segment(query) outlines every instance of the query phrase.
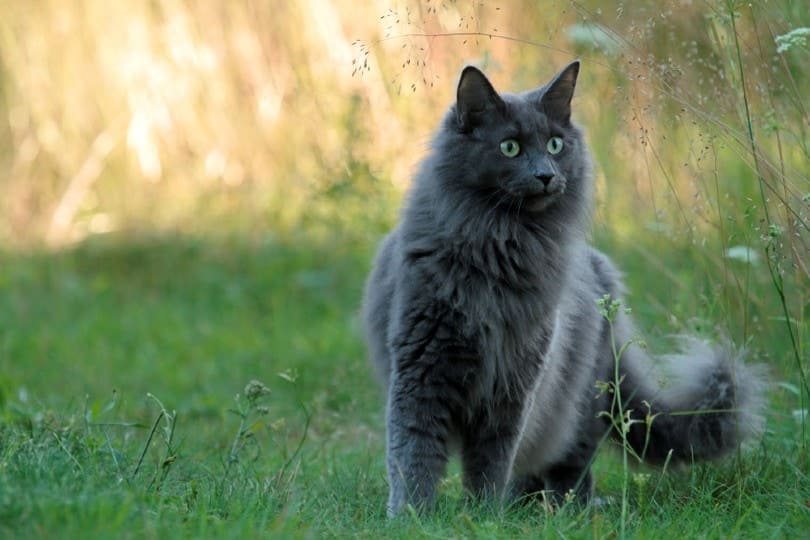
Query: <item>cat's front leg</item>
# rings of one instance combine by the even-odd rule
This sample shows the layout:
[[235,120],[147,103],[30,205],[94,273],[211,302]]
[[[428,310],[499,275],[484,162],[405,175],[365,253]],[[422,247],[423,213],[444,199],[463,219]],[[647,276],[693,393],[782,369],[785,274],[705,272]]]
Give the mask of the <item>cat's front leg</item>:
[[469,423],[462,436],[462,464],[465,489],[474,497],[499,501],[503,497],[511,469],[517,433],[516,420],[520,414],[520,405],[516,402],[500,404],[496,410],[480,414]]
[[390,488],[388,506],[388,516],[398,515],[408,505],[420,510],[431,505],[435,496],[436,487],[445,469],[447,461],[450,415],[441,397],[418,384],[406,375],[396,374],[392,378],[387,409],[387,465]]

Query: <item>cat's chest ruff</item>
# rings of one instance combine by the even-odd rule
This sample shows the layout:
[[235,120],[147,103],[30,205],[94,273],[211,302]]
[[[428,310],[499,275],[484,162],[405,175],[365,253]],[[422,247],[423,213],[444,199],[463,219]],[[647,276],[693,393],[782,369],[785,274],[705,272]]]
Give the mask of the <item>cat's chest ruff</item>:
[[542,265],[534,260],[528,260],[529,254],[510,250],[502,245],[495,248],[488,244],[481,246],[458,245],[446,247],[438,252],[432,272],[433,293],[439,300],[446,303],[475,326],[506,326],[517,327],[536,324],[543,306],[543,279],[536,270]]
[[450,329],[454,339],[472,354],[468,360],[475,359],[475,383],[470,386],[470,399],[488,401],[497,396],[516,398],[525,392],[535,379],[544,361],[553,330],[555,293],[546,287],[535,269],[542,268],[546,280],[550,275],[549,270],[553,265],[537,261],[537,249],[532,250],[501,241],[486,245],[447,243],[424,248],[404,260],[419,274],[421,286],[415,293],[425,302],[440,306],[451,315]]
[[461,337],[476,348],[485,364],[501,378],[509,377],[508,372],[522,372],[522,376],[530,375],[529,365],[536,365],[546,350],[551,335],[553,314],[546,314],[545,304],[539,290],[522,286],[518,287],[502,280],[489,279],[485,274],[467,269],[460,279],[451,278],[449,282],[456,288],[451,294],[451,303],[463,322]]
[[448,245],[439,250],[439,258],[443,273],[452,278],[460,285],[473,287],[487,294],[504,297],[535,288],[537,281],[541,276],[539,269],[548,256],[537,242],[527,234],[527,238],[509,238],[505,240],[494,240],[479,242],[462,242]]

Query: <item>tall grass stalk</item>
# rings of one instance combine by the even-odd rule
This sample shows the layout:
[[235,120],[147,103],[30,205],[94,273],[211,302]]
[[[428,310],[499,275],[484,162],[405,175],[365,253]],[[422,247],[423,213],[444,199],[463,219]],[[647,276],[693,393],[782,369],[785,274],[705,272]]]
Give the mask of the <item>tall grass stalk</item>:
[[147,397],[156,403],[159,408],[159,412],[150,431],[142,451],[131,476],[131,480],[134,480],[140,470],[149,449],[161,423],[163,427],[160,431],[165,449],[158,461],[158,465],[149,483],[149,488],[155,486],[155,491],[160,491],[161,485],[168,475],[171,468],[179,455],[173,444],[177,423],[177,411],[168,412],[162,402],[152,393],[148,393]]
[[[793,327],[794,321],[786,302],[781,263],[782,254],[778,246],[782,228],[773,221],[770,214],[768,198],[765,191],[766,182],[762,173],[749,102],[745,73],[746,69],[743,61],[736,23],[736,14],[737,0],[727,0],[726,5],[730,21],[740,79],[739,83],[744,107],[744,120],[759,189],[760,198],[767,227],[766,239],[764,248],[765,258],[772,284],[783,313],[785,325],[790,341],[791,350],[802,387],[800,394],[800,409],[804,412],[806,399],[810,399],[810,390]],[[806,415],[801,414],[801,449],[806,452],[807,439],[806,434]],[[781,141],[778,141],[780,156],[782,152]],[[752,11],[753,6],[748,4]]]

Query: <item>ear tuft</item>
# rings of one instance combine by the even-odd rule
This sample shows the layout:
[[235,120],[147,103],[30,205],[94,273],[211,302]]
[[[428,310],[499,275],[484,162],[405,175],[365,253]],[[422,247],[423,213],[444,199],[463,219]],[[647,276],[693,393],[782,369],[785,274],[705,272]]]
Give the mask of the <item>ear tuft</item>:
[[468,131],[480,122],[482,115],[492,110],[502,110],[504,102],[484,74],[478,69],[472,66],[467,66],[462,70],[457,89],[457,95],[456,112],[459,125],[464,131]]

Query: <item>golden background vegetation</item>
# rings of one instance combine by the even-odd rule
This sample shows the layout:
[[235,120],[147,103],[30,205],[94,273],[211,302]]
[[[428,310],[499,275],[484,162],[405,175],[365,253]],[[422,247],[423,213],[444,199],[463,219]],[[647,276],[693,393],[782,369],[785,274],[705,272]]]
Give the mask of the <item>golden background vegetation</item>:
[[0,21],[0,242],[7,247],[69,244],[95,234],[144,232],[280,234],[301,229],[315,234],[346,231],[378,233],[395,219],[395,206],[444,109],[453,101],[455,78],[465,62],[481,65],[501,90],[520,90],[539,85],[571,59],[582,58],[583,66],[575,107],[576,120],[587,129],[597,164],[598,218],[621,236],[635,237],[640,229],[697,245],[710,243],[759,251],[769,225],[778,226],[781,249],[791,268],[807,279],[808,161],[808,48],[800,43],[780,54],[775,40],[808,19],[801,2],[742,3],[681,0],[626,2],[525,1],[503,2],[381,0],[366,4],[343,0],[200,2],[183,1],[5,0]]

